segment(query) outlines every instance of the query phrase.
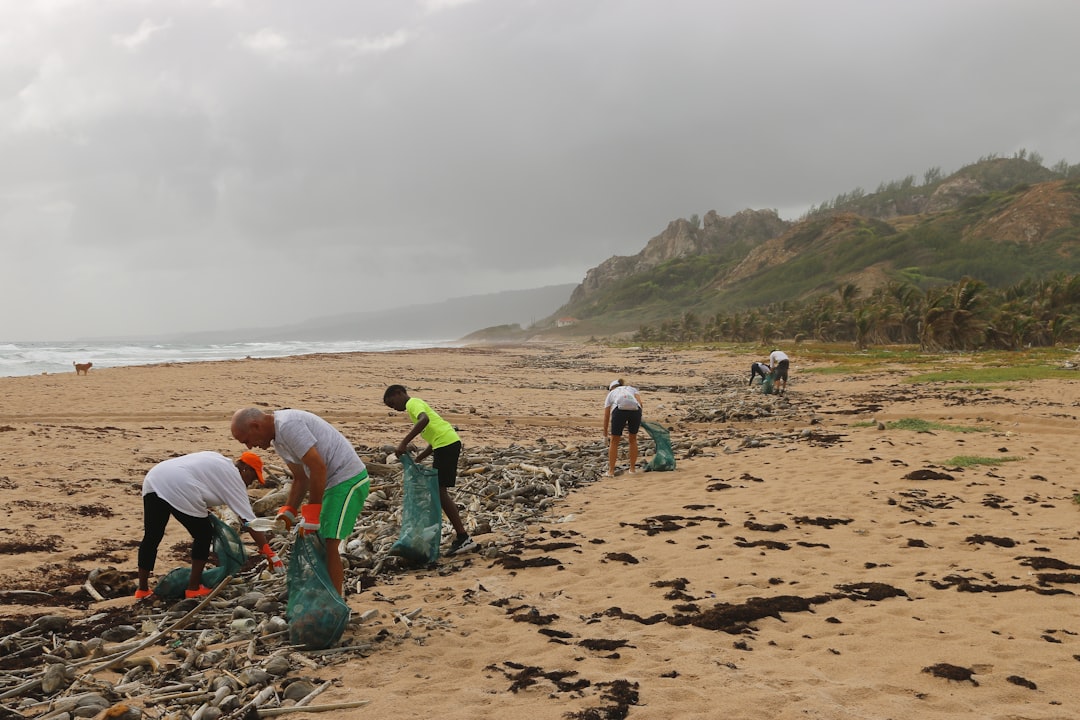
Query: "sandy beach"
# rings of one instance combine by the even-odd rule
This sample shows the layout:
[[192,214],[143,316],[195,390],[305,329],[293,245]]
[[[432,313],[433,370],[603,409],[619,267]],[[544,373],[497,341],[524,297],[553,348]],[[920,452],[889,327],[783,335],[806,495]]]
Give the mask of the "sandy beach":
[[[140,482],[151,465],[178,454],[213,449],[235,458],[243,448],[229,436],[230,414],[239,407],[300,408],[320,414],[368,453],[399,442],[409,421],[380,402],[386,385],[401,382],[458,427],[466,453],[517,446],[542,467],[541,446],[570,450],[579,460],[580,483],[520,532],[498,527],[475,536],[483,552],[440,560],[438,567],[380,574],[375,585],[346,596],[354,616],[377,611],[348,629],[341,645],[372,647],[367,653],[328,655],[302,671],[312,682],[334,681],[318,702],[370,701],[363,707],[321,715],[338,718],[700,718],[1073,718],[1080,715],[1080,533],[1078,529],[1080,379],[980,386],[904,382],[917,370],[899,365],[853,375],[824,373],[792,348],[791,382],[784,397],[766,396],[746,385],[751,357],[710,350],[669,351],[568,344],[331,355],[110,369],[0,379],[0,484],[8,511],[0,587],[48,592],[54,599],[30,602],[0,595],[6,635],[45,612],[85,616],[106,608],[141,612],[128,596],[86,601],[75,588],[93,568],[112,566],[134,578],[142,526]],[[616,377],[641,389],[646,419],[668,426],[676,448],[677,470],[602,478],[601,423],[606,385]],[[159,573],[185,561],[188,535],[172,522],[159,557]],[[904,419],[938,424],[925,432],[894,425]],[[958,457],[1000,458],[1000,462],[961,467]],[[168,647],[153,648],[168,667]]]

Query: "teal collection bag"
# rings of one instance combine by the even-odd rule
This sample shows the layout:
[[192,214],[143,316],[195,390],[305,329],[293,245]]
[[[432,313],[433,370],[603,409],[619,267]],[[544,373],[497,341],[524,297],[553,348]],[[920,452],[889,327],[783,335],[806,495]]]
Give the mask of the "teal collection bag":
[[315,532],[297,536],[293,544],[287,573],[288,597],[286,615],[289,625],[289,637],[292,644],[311,650],[327,649],[338,641],[346,628],[350,615],[350,609],[338,592],[329,576],[326,563],[326,549],[323,541]]
[[669,433],[663,426],[655,423],[643,421],[641,425],[651,437],[655,445],[655,453],[646,466],[646,471],[669,471],[674,470],[676,465]]
[[[218,565],[210,568],[204,568],[202,579],[203,585],[212,588],[219,584],[224,578],[236,574],[246,562],[246,552],[242,541],[238,533],[211,512],[210,517],[213,528],[212,546],[213,552],[217,557]],[[182,599],[189,584],[191,567],[177,567],[160,579],[154,589],[154,595],[168,599]]]
[[413,564],[426,565],[438,561],[441,539],[442,510],[439,498],[438,472],[435,468],[419,465],[407,454],[400,457],[404,469],[400,536],[388,552],[392,555],[398,556]]
[[762,392],[765,394],[773,394],[774,390],[774,378],[772,373],[768,374],[762,384]]

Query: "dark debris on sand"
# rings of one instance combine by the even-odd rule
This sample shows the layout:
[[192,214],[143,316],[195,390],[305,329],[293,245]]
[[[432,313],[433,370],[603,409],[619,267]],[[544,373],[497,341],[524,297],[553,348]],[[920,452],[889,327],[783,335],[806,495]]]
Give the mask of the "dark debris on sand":
[[751,623],[764,618],[772,617],[782,621],[782,613],[803,612],[813,611],[813,606],[841,599],[875,602],[894,597],[909,597],[906,591],[883,583],[865,582],[837,586],[838,592],[805,597],[786,595],[767,598],[753,597],[742,603],[720,603],[702,611],[672,615],[659,613],[647,618],[625,611],[618,607],[609,608],[602,615],[625,619],[648,625],[664,622],[677,626],[692,626],[710,630],[717,630],[732,634],[742,634],[753,630]]
[[978,687],[979,683],[973,678],[974,670],[967,668],[946,663],[940,663],[923,668],[923,672],[928,673],[936,677],[959,682],[970,681],[974,687]]

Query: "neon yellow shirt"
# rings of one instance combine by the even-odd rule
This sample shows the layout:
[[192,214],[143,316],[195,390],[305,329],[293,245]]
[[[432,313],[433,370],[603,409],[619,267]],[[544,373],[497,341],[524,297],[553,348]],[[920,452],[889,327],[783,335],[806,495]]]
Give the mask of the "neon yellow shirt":
[[406,404],[405,409],[411,421],[415,424],[421,414],[426,414],[428,418],[428,423],[421,433],[421,437],[435,449],[447,446],[459,441],[459,437],[451,424],[443,419],[425,402],[421,398],[411,397]]

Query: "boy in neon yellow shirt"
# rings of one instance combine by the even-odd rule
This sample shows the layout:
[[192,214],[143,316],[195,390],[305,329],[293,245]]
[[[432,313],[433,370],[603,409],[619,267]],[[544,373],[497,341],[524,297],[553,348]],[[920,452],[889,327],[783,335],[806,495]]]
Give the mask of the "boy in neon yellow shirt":
[[397,447],[395,452],[399,457],[407,453],[409,444],[418,434],[430,445],[414,458],[418,463],[429,455],[433,455],[433,466],[438,472],[440,506],[455,530],[456,536],[446,555],[453,555],[474,550],[478,547],[467,533],[455,502],[449,493],[449,488],[456,486],[457,467],[462,445],[460,439],[452,425],[443,419],[425,402],[419,398],[411,398],[402,384],[388,386],[384,394],[384,404],[397,411],[405,411],[414,425]]

